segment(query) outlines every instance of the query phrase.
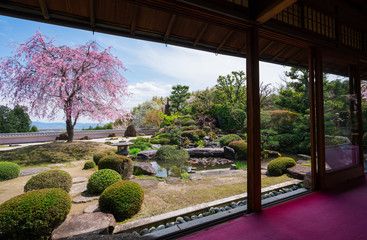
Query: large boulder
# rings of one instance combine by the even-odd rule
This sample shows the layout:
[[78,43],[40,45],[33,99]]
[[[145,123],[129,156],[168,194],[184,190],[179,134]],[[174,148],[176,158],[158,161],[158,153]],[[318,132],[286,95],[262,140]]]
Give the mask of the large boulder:
[[150,162],[135,162],[134,167],[134,174],[137,175],[148,175],[155,176],[157,174],[156,170],[155,170]]
[[304,180],[305,174],[312,170],[310,166],[306,166],[297,164],[298,165],[288,168],[287,169],[287,173],[292,177],[300,180]]
[[224,152],[223,148],[193,148],[191,149],[186,149],[190,156],[191,157],[224,157]]
[[136,137],[137,133],[136,134],[136,130],[134,126],[135,125],[129,125],[126,130],[124,134],[125,137]]
[[312,189],[312,173],[310,170],[309,173],[308,171],[304,177],[303,183],[305,188],[310,189]]
[[146,150],[139,152],[137,155],[137,159],[145,160],[154,158],[155,154],[156,156],[157,150]]
[[113,232],[115,224],[115,219],[113,215],[100,212],[96,212],[94,213],[88,213],[69,215],[65,221],[56,229],[54,230],[52,235],[52,239],[56,240],[57,239],[64,239],[69,238],[73,236],[83,236],[97,234],[110,234]]
[[228,159],[234,160],[235,158],[235,150],[233,148],[225,146],[223,149],[224,149],[224,157]]
[[205,142],[204,145],[205,148],[220,148],[221,146],[220,142]]

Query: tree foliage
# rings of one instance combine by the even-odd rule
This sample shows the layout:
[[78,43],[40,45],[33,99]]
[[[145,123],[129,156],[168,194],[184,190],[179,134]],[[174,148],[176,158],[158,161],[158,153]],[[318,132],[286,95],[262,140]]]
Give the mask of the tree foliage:
[[191,95],[188,91],[189,91],[189,86],[177,85],[172,87],[171,95],[169,98],[171,111],[174,113],[178,112],[179,113],[183,113],[186,109],[188,105],[187,100]]
[[0,133],[27,132],[38,131],[38,130],[35,126],[31,126],[31,120],[24,107],[18,105],[11,109],[5,106],[0,106]]
[[68,142],[72,141],[75,125],[79,118],[83,116],[102,122],[109,119],[123,118],[126,116],[121,108],[123,101],[123,97],[128,95],[126,81],[119,70],[125,70],[121,61],[111,54],[110,48],[101,50],[100,46],[95,42],[89,42],[84,45],[80,45],[73,48],[68,46],[55,46],[54,41],[49,39],[39,31],[24,43],[16,45],[16,49],[13,56],[2,60],[0,66],[0,86],[1,96],[15,105],[21,103],[29,108],[30,113],[38,117],[47,118],[53,120],[60,110],[64,113],[68,135]]

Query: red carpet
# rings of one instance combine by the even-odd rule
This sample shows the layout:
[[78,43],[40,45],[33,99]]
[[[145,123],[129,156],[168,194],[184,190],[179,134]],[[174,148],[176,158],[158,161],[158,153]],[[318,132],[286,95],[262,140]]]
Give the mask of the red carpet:
[[202,240],[206,239],[215,240],[259,239],[284,240],[302,239],[313,240],[330,240],[367,239],[367,185],[365,180],[362,184],[353,184],[353,188],[345,189],[343,191],[323,192],[316,192],[289,202],[266,209],[261,212],[242,217],[202,231],[181,239],[185,240]]

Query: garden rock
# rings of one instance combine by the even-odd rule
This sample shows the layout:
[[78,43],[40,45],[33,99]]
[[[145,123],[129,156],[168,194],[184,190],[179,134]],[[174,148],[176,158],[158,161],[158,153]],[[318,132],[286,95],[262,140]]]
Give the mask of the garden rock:
[[76,197],[73,199],[73,203],[84,203],[93,201],[99,199],[99,196],[96,196],[90,195],[86,193]]
[[83,136],[85,137],[80,138],[80,140],[90,140],[92,139],[88,136]]
[[166,181],[168,184],[173,184],[178,183],[182,181],[180,178],[176,177],[168,177]]
[[46,165],[49,167],[65,167],[66,165],[67,164],[58,163],[54,164]]
[[279,153],[276,151],[272,151],[268,152],[268,157],[272,158],[273,157],[279,157]]
[[29,169],[24,169],[20,171],[20,176],[24,176],[36,174],[46,171],[51,170],[51,168],[27,168]]
[[75,177],[77,178],[73,178],[72,181],[73,184],[78,183],[87,182],[88,180],[88,178],[84,177]]
[[190,157],[222,157],[224,156],[224,152],[223,148],[193,148],[191,149],[186,149],[186,150],[190,155]]
[[55,138],[56,142],[58,140],[68,140],[68,135],[65,133],[63,133],[61,134]]
[[73,184],[71,188],[70,193],[72,195],[76,195],[86,191],[87,189],[87,182],[85,182],[81,183]]
[[146,187],[153,186],[157,185],[159,181],[156,179],[132,179],[134,180],[130,180],[137,183],[143,187]]
[[228,159],[232,159],[231,160],[235,159],[235,150],[232,148],[226,146],[223,148],[224,152],[224,157]]
[[305,160],[310,160],[311,158],[311,156],[303,154],[297,154],[297,156],[303,158]]
[[155,170],[150,162],[135,162],[134,167],[134,173],[135,175],[139,175],[143,174],[144,175],[149,175],[153,176],[157,174],[156,170]]
[[85,208],[83,212],[86,213],[100,212],[100,210],[98,206],[99,205],[98,202],[96,202],[92,204]]
[[192,174],[194,175],[190,175],[189,174],[188,179],[194,181],[198,180],[202,180],[204,178],[202,176],[197,174]]
[[146,150],[139,152],[137,155],[137,159],[145,160],[154,158],[154,157],[156,154],[157,150]]
[[221,146],[219,142],[205,142],[204,145],[205,148],[220,148]]
[[115,224],[115,219],[112,214],[108,214],[100,212],[96,213],[85,213],[81,214],[69,215],[67,218],[58,228],[54,230],[52,235],[52,239],[56,240],[57,239],[63,239],[68,238],[74,236],[82,235],[105,234],[112,234]]
[[298,179],[303,180],[307,172],[311,171],[311,167],[297,164],[298,165],[288,168],[287,169],[287,173],[293,178],[294,178]]
[[312,175],[310,170],[309,172],[307,172],[305,176],[303,181],[304,187],[308,189],[312,189]]

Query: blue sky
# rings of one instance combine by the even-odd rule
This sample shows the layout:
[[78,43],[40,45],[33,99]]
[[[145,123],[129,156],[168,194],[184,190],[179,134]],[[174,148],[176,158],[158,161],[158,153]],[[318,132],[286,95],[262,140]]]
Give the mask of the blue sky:
[[[129,90],[134,94],[127,99],[124,108],[128,110],[147,100],[150,100],[152,96],[169,96],[171,87],[178,84],[190,86],[190,91],[203,89],[214,86],[219,75],[225,75],[233,71],[245,70],[246,66],[246,60],[241,58],[231,57],[223,55],[194,50],[168,45],[115,36],[75,29],[8,17],[0,16],[0,57],[11,56],[12,49],[8,44],[17,43],[21,43],[28,39],[38,30],[49,37],[54,38],[56,45],[67,45],[72,46],[78,44],[84,44],[89,41],[93,40],[103,47],[112,46],[112,53],[119,58],[127,69],[123,74],[128,82]],[[266,83],[271,83],[277,88],[281,82],[281,77],[287,68],[277,65],[265,63],[260,63],[260,80]],[[32,121],[42,121],[47,122],[47,119],[39,119],[31,116]],[[61,113],[53,122],[63,121]],[[79,122],[89,122],[89,119],[85,118]]]

